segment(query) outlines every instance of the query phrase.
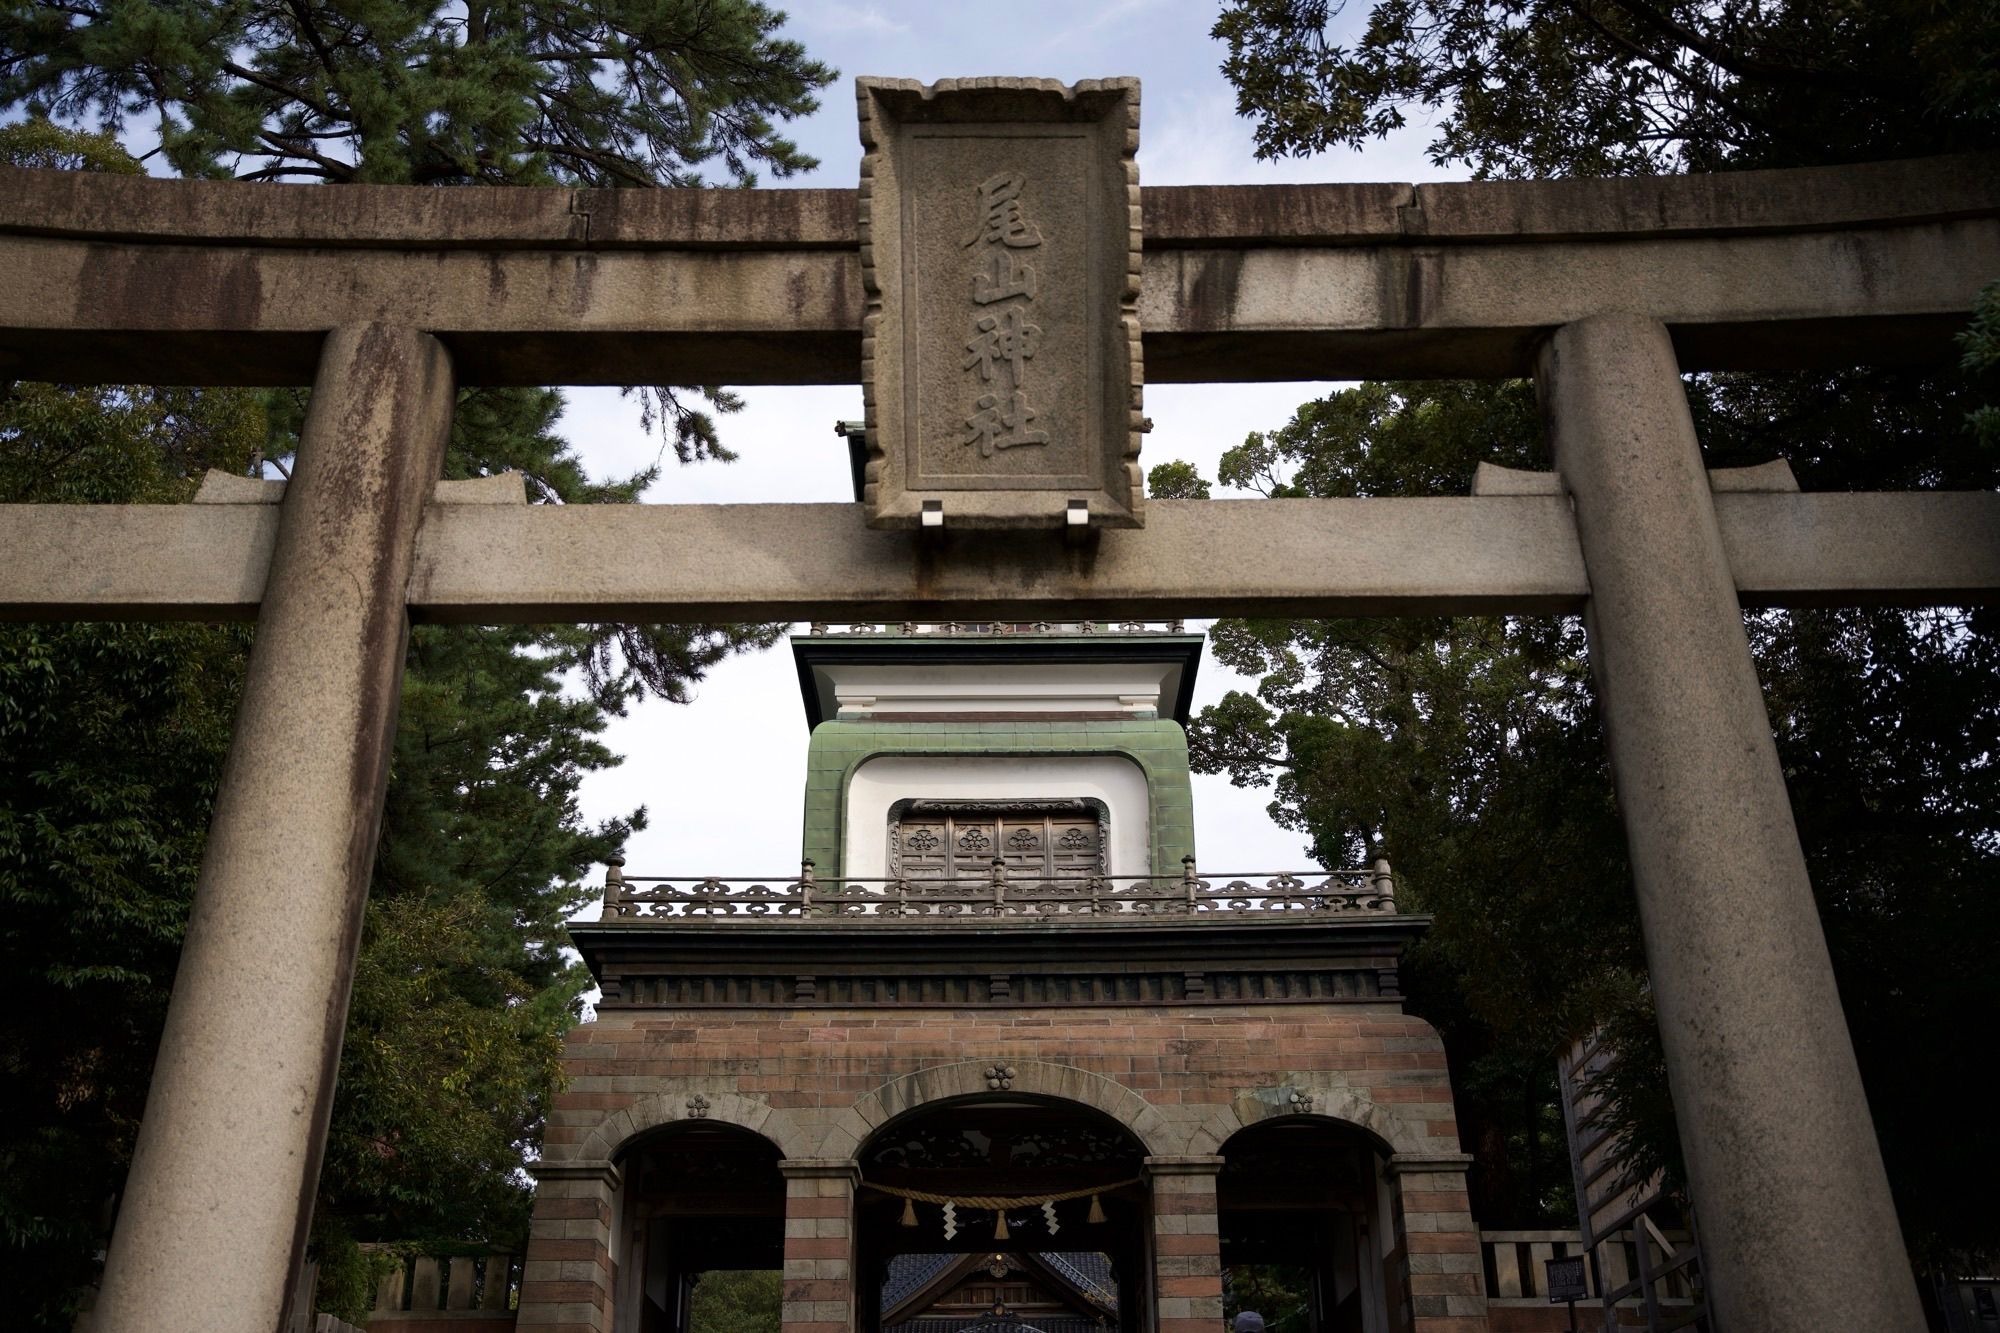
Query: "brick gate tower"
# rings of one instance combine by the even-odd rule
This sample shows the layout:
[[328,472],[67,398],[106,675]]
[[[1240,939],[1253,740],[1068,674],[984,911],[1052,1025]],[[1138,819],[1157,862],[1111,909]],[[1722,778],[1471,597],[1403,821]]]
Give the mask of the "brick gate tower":
[[[1452,1333],[1487,1329],[1479,1253],[1440,1040],[1400,999],[1398,961],[1427,923],[1398,911],[1387,864],[1306,875],[1205,876],[1196,869],[1185,723],[1202,640],[1179,629],[1081,624],[815,627],[792,641],[810,732],[801,873],[765,881],[608,874],[603,920],[571,930],[603,992],[596,1017],[568,1039],[569,1084],[551,1113],[520,1299],[522,1328],[684,1333],[694,1283],[714,1269],[782,1269],[784,1333],[917,1333],[974,1327],[1218,1333],[1228,1270],[1253,1263],[1293,1270],[1324,1333]],[[926,1292],[958,1309],[991,1299],[983,1324],[947,1318]]]

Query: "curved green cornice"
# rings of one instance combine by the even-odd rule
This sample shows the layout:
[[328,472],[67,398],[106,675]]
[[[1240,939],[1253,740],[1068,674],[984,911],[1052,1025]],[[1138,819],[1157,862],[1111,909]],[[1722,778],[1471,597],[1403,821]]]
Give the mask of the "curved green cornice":
[[856,768],[867,759],[882,756],[1121,755],[1139,765],[1147,780],[1152,874],[1179,874],[1181,858],[1195,852],[1187,738],[1179,724],[1166,718],[1104,721],[946,722],[827,721],[815,728],[809,741],[802,856],[814,860],[819,876],[836,876],[844,872],[843,819],[849,782]]

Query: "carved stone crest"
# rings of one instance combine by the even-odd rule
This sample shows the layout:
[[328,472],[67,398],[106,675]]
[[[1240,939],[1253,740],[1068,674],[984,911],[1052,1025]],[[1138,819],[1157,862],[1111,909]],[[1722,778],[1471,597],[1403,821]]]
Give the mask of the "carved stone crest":
[[864,288],[863,377],[868,459],[864,492],[871,526],[973,528],[1137,526],[1142,522],[1140,334],[1137,311],[1140,247],[1137,135],[1138,84],[1136,79],[1089,80],[1070,86],[1049,79],[997,78],[937,82],[864,78],[857,83],[864,155],[859,196]]

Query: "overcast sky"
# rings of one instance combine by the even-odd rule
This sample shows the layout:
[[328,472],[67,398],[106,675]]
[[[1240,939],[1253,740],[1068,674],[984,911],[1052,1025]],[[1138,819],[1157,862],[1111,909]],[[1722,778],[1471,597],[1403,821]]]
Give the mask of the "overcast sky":
[[[1145,185],[1446,179],[1423,159],[1423,126],[1358,153],[1337,152],[1274,164],[1253,161],[1249,125],[1235,116],[1233,91],[1218,72],[1224,48],[1208,36],[1218,10],[1213,0],[1115,0],[1091,5],[1020,0],[1000,5],[813,2],[794,5],[786,32],[841,73],[817,114],[786,131],[822,164],[813,175],[765,185],[852,188],[860,163],[852,79],[861,75],[920,78],[1020,75],[1066,79],[1135,75],[1142,80],[1140,171]],[[789,651],[783,648],[728,661],[697,686],[692,705],[646,704],[614,722],[605,739],[626,763],[585,783],[583,811],[595,820],[647,806],[652,822],[628,847],[628,875],[792,875],[797,869],[807,729]],[[668,466],[647,499],[662,504],[735,501],[846,501],[852,498],[844,443],[831,433],[835,421],[863,416],[859,387],[750,388],[745,411],[722,420],[725,443],[741,455],[733,465]],[[1217,458],[1251,431],[1280,427],[1300,403],[1330,391],[1327,384],[1147,386],[1146,409],[1155,424],[1141,466],[1184,458],[1213,479]],[[1204,868],[1222,873],[1308,867],[1302,836],[1275,827],[1266,813],[1268,791],[1233,789],[1224,778],[1195,778],[1197,850]],[[572,390],[563,429],[597,474],[631,472],[654,462],[662,445],[639,431],[636,405],[611,390]],[[1196,693],[1197,707],[1247,683],[1204,659]],[[1345,21],[1365,17],[1366,5],[1355,5]]]

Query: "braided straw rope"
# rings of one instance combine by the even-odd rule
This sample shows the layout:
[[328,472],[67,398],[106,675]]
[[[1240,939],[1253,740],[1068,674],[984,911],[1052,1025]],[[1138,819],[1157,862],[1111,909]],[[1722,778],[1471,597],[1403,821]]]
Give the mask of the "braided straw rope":
[[1010,1209],[1035,1207],[1092,1196],[1143,1183],[1142,1178],[1135,1178],[1053,1194],[1026,1196],[1004,1196],[982,1195],[960,1196],[906,1189],[863,1181],[862,1188],[906,1199],[940,1205],[949,1204],[965,1209],[1003,1211]]

